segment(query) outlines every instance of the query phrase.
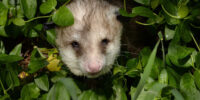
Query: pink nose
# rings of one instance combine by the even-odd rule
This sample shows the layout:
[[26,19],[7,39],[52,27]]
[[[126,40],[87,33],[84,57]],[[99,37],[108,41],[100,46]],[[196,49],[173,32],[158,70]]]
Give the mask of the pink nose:
[[96,63],[93,62],[93,63],[88,64],[88,72],[91,73],[96,73],[100,71],[101,69],[101,68],[100,64]]

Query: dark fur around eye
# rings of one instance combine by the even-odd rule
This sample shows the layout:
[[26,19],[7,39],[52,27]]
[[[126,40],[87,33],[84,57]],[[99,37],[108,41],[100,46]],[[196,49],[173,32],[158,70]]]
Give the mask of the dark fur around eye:
[[102,40],[101,43],[103,46],[109,45],[108,44],[110,41],[106,38]]
[[77,50],[78,49],[80,48],[80,44],[76,41],[72,41],[71,44],[72,47]]

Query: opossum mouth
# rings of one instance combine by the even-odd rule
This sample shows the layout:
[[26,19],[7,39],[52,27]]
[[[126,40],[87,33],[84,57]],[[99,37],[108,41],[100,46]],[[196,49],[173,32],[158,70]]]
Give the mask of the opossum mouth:
[[93,76],[98,75],[101,71],[93,73],[88,73],[88,75]]

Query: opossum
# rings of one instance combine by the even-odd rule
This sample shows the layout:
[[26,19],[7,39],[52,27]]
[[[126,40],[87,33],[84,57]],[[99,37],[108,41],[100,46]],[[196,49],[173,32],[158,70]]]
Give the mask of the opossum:
[[56,42],[59,49],[60,54],[62,58],[62,60],[67,66],[72,73],[78,76],[85,76],[89,78],[94,78],[106,73],[109,72],[120,50],[120,42],[122,30],[122,25],[117,19],[117,13],[119,9],[119,7],[112,5],[105,0],[74,0],[69,4],[67,5],[74,17],[74,23],[72,26],[64,27],[58,27],[56,28],[57,36]]

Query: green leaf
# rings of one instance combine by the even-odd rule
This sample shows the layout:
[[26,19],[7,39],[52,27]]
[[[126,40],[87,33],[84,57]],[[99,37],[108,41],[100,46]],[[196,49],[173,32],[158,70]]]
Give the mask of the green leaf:
[[15,55],[14,55],[0,54],[0,63],[11,63],[19,61],[23,59],[23,57]]
[[[94,92],[92,90],[84,91],[79,97],[78,100],[98,100],[97,96],[96,97]],[[95,96],[95,97],[94,96]]]
[[21,54],[22,44],[21,43],[17,45],[13,48],[13,50],[8,54],[11,55],[15,55],[20,56]]
[[123,85],[118,84],[114,84],[114,86],[112,87],[115,93],[115,97],[116,95],[115,100],[127,100],[127,95],[126,97],[125,89],[121,86]]
[[147,63],[147,65],[146,65],[143,73],[144,73],[141,78],[137,87],[133,100],[136,100],[143,88],[146,82],[146,81],[148,78],[151,72],[154,62],[155,58],[156,58],[156,54],[158,46],[160,42],[161,41],[158,41],[151,54]]
[[171,42],[168,49],[168,54],[167,54],[171,62],[175,65],[181,67],[189,67],[191,66],[191,62],[190,57],[191,59],[190,55],[196,50],[194,48],[190,48],[183,46],[181,46],[177,44]]
[[50,29],[52,30],[48,30],[46,31],[47,39],[48,42],[53,45],[56,45],[55,41],[56,39],[56,34],[55,29]]
[[197,87],[200,89],[200,70],[196,70],[194,73],[194,79]]
[[198,52],[195,59],[196,59],[196,63],[195,61],[196,64],[196,67],[199,68],[200,68],[200,52]]
[[69,26],[73,24],[74,22],[74,18],[72,14],[69,9],[65,6],[61,6],[53,15],[52,19],[54,23],[60,26]]
[[48,91],[49,89],[49,85],[48,76],[46,75],[44,75],[38,78],[34,79],[36,85],[41,89],[45,91]]
[[53,10],[54,10],[57,4],[57,1],[55,0],[47,0],[47,1],[41,4],[40,7],[40,12],[43,14],[47,14],[51,12]]
[[3,41],[0,40],[0,54],[4,54],[5,52],[5,47]]
[[172,89],[171,92],[175,98],[175,100],[185,100],[181,93],[177,90],[176,89]]
[[160,2],[160,0],[151,0],[151,8],[153,9],[157,8]]
[[124,9],[120,9],[119,12],[122,16],[129,17],[134,17],[136,16],[132,13],[129,13],[125,10]]
[[[64,85],[62,83],[58,82],[57,84],[56,82],[50,90],[47,96],[47,100],[70,100],[70,97],[68,91]],[[75,100],[74,98],[73,100]]]
[[161,91],[166,85],[156,82],[155,82],[145,85],[148,86],[148,89],[143,89],[143,90],[137,99],[138,100],[156,100],[156,97],[159,97],[159,95]]
[[179,19],[181,19],[185,17],[189,14],[189,10],[187,6],[186,5],[182,5],[176,6],[177,5],[172,2],[170,1],[172,0],[161,0],[162,2],[161,1],[162,6],[161,4],[163,10],[164,10],[165,13],[171,17]]
[[158,82],[162,84],[166,84],[167,86],[168,82],[168,74],[166,69],[163,69],[160,74],[158,78]]
[[200,97],[200,93],[197,89],[195,85],[195,83],[193,77],[190,73],[186,73],[181,77],[180,84],[180,89],[181,91],[184,95],[185,100],[199,100]]
[[80,90],[73,80],[74,79],[68,78],[62,78],[58,81],[56,82],[62,83],[65,88],[66,88],[73,100],[77,100],[78,98],[77,99],[78,95],[82,92]]
[[19,0],[22,2],[20,3],[24,13],[27,18],[30,19],[34,17],[36,13],[37,7],[37,0]]
[[29,71],[27,72],[32,73],[34,73],[38,71],[39,69],[43,68],[48,65],[48,63],[45,58],[33,58],[29,61],[31,62],[28,64]]
[[192,33],[189,27],[186,23],[181,23],[176,27],[175,32],[175,36],[177,36],[173,39],[176,41],[179,41],[180,39],[187,43],[189,43],[192,39],[191,35]]
[[7,21],[7,16],[8,10],[1,1],[0,3],[0,25],[5,25]]
[[136,15],[134,16],[139,16],[137,15],[150,18],[155,19],[156,19],[156,15],[152,12],[154,11],[152,11],[148,8],[141,6],[137,6],[139,7],[135,7],[132,9],[132,13]]
[[14,63],[15,64],[6,64],[7,73],[6,78],[6,80],[7,86],[13,88],[20,85],[20,83],[18,77],[17,67],[20,67]]
[[37,32],[33,29],[32,28],[28,34],[28,37],[33,38],[34,37],[38,37],[39,36]]
[[150,5],[150,0],[134,0],[135,2],[145,5]]
[[18,26],[22,26],[25,25],[25,21],[21,18],[15,18],[13,21],[14,24]]
[[165,28],[165,38],[166,40],[170,40],[173,39],[174,35],[175,35],[175,31],[171,29],[169,29],[166,25]]
[[139,69],[142,69],[142,66],[139,60],[140,59],[132,58],[134,59],[130,59],[128,60],[126,65],[127,69],[126,75],[130,77],[134,77],[139,75],[140,73]]
[[28,100],[37,99],[40,94],[40,90],[34,83],[31,83],[27,84],[22,88],[21,93],[21,100]]
[[47,95],[49,94],[46,93],[42,95],[43,96],[38,99],[40,100],[47,100]]
[[7,37],[9,36],[7,35],[4,28],[6,27],[4,26],[0,26],[0,36]]
[[39,48],[35,48],[32,52],[30,62],[28,65],[29,71],[27,72],[32,73],[39,71],[38,70],[48,65],[48,61],[47,63],[46,59],[38,49]]

